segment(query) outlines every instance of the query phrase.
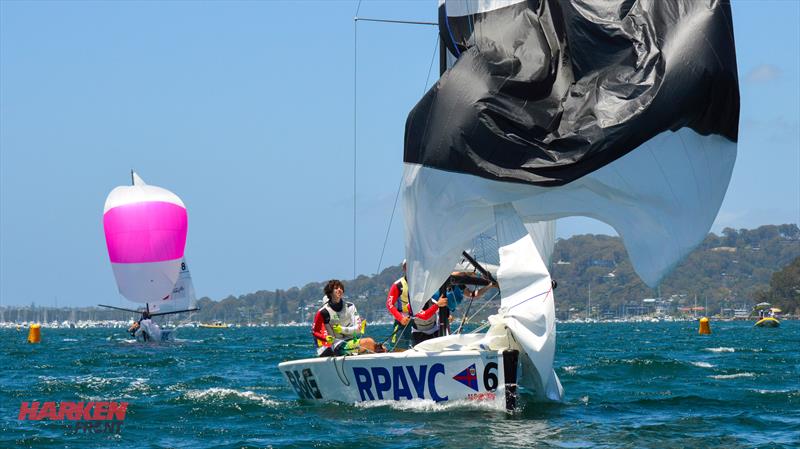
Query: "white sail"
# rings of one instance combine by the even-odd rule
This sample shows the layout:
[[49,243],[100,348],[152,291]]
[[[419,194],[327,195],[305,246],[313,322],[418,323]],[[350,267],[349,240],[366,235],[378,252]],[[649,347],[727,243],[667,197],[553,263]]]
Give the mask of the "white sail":
[[[537,241],[542,247],[553,248],[554,222],[546,222],[526,227],[511,204],[505,204],[495,207],[495,217],[500,248],[500,267],[496,275],[502,291],[501,309],[487,334],[495,334],[507,328],[522,351],[527,355],[530,365],[522,370],[523,376],[521,383],[529,387],[541,397],[556,401],[561,400],[563,390],[552,366],[555,352],[555,309],[551,277],[536,245]],[[536,238],[532,237],[528,229],[534,230]]]
[[155,303],[158,311],[163,312],[179,310],[184,310],[194,308],[196,304],[196,295],[188,265],[185,258],[181,261],[179,277],[172,290],[171,294],[162,300]]
[[[493,206],[511,202],[523,221],[528,224],[570,216],[586,216],[608,223],[620,234],[637,274],[652,287],[705,237],[719,209],[729,182],[736,157],[736,144],[718,136],[701,136],[689,128],[659,135],[645,145],[646,150],[633,152],[567,185],[556,187],[546,187],[502,182],[410,164],[405,165],[405,200],[407,256],[413,306],[419,307],[444,281],[463,250],[476,235],[494,226]],[[442,226],[447,223],[459,223],[458,227]]]

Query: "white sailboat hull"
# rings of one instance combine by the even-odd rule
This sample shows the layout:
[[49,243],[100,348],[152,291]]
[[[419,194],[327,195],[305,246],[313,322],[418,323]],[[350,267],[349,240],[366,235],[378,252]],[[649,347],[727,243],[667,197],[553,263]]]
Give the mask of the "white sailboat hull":
[[162,329],[155,323],[149,320],[142,320],[139,327],[134,334],[137,341],[146,342],[155,342],[155,343],[168,341],[174,338],[172,329]]
[[303,359],[279,363],[279,368],[300,399],[315,401],[336,401],[346,403],[354,403],[378,401],[400,401],[429,400],[437,403],[459,401],[479,401],[500,409],[514,409],[516,404],[518,363],[519,351],[507,350],[461,350],[430,352],[409,350],[404,352]]

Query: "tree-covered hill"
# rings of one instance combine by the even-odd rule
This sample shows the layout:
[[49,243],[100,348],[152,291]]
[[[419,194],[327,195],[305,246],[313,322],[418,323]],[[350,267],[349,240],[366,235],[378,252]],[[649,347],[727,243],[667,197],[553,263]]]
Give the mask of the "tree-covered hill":
[[[660,285],[660,292],[646,286],[635,273],[620,238],[603,235],[581,235],[557,241],[549,269],[559,285],[555,293],[557,313],[560,319],[587,315],[591,290],[591,315],[597,317],[641,312],[644,298],[661,298],[670,300],[671,312],[697,304],[703,306],[707,303],[712,315],[724,308],[748,307],[760,301],[770,301],[788,313],[800,315],[800,230],[795,224],[762,226],[754,230],[725,228],[720,236],[711,233]],[[286,290],[263,290],[239,296],[232,296],[216,301],[206,297],[197,302],[201,310],[192,316],[192,320],[203,321],[221,320],[233,323],[267,323],[309,322],[320,305],[325,279]],[[361,276],[354,280],[344,280],[347,299],[357,305],[359,312],[371,322],[388,321],[390,317],[384,306],[390,284],[402,274],[399,266],[392,266],[373,276]],[[49,311],[51,319],[130,319],[129,313],[97,308],[71,309],[60,308]],[[1,309],[0,320],[20,321],[43,317],[41,308],[25,307]],[[496,307],[486,307],[484,315],[495,312]]]
[[[555,296],[559,317],[566,318],[570,309],[586,311],[590,288],[594,313],[616,313],[626,306],[640,305],[643,298],[674,298],[676,308],[693,305],[696,297],[699,305],[707,304],[713,314],[723,307],[736,307],[754,304],[770,289],[770,281],[774,273],[782,270],[800,256],[800,230],[795,224],[762,226],[754,230],[725,228],[720,236],[711,233],[662,283],[659,292],[646,286],[635,273],[620,238],[601,235],[582,235],[559,240],[556,244],[551,263],[551,274],[560,283]],[[237,297],[230,296],[218,302],[205,298],[200,302],[201,311],[196,318],[204,320],[219,319],[234,322],[238,321],[271,322],[309,321],[320,304],[324,282],[317,282],[289,290],[261,291]],[[370,321],[390,319],[384,305],[389,285],[402,274],[399,266],[393,266],[372,277],[362,276],[355,280],[345,280],[347,296]],[[785,311],[800,313],[800,302],[796,298],[782,302]],[[796,270],[784,276],[796,276]]]
[[[774,272],[781,270],[800,255],[800,229],[793,225],[767,225],[753,230],[725,228],[720,237],[712,233],[680,264],[662,281],[659,292],[648,287],[635,274],[620,239],[616,237],[585,235],[558,241],[552,259],[551,274],[560,282],[556,293],[557,309],[563,313],[572,308],[584,311],[587,307],[590,286],[592,306],[596,305],[599,311],[617,312],[626,305],[637,305],[645,298],[675,298],[675,308],[694,305],[696,296],[698,304],[705,305],[707,300],[709,309],[715,314],[721,307],[732,308],[755,303],[758,294],[769,287],[770,279]],[[800,305],[796,303],[789,310],[796,310]]]

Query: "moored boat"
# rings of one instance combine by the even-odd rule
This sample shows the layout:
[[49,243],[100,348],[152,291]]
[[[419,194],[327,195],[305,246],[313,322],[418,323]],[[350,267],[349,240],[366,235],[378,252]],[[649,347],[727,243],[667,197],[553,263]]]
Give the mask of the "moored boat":
[[218,329],[229,328],[231,324],[224,323],[220,321],[216,321],[212,323],[200,323],[197,327],[204,328],[211,328]]
[[770,303],[763,302],[754,306],[750,316],[757,316],[758,318],[753,327],[762,327],[775,328],[780,326],[780,322],[777,317],[781,313],[781,309],[773,307]]

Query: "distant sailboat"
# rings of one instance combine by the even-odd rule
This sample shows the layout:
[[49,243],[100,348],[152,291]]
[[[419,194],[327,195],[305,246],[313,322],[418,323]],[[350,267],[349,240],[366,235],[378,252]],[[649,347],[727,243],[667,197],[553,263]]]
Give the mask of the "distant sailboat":
[[132,170],[132,186],[117,186],[108,196],[105,203],[103,221],[108,253],[119,291],[129,301],[144,304],[144,308],[139,310],[105,305],[103,307],[142,313],[142,318],[137,322],[134,336],[145,341],[162,341],[169,337],[169,332],[162,332],[160,328],[151,318],[156,316],[182,312],[190,310],[161,310],[163,306],[168,306],[180,275],[188,226],[186,209],[180,198],[170,191],[163,188],[147,184]]

